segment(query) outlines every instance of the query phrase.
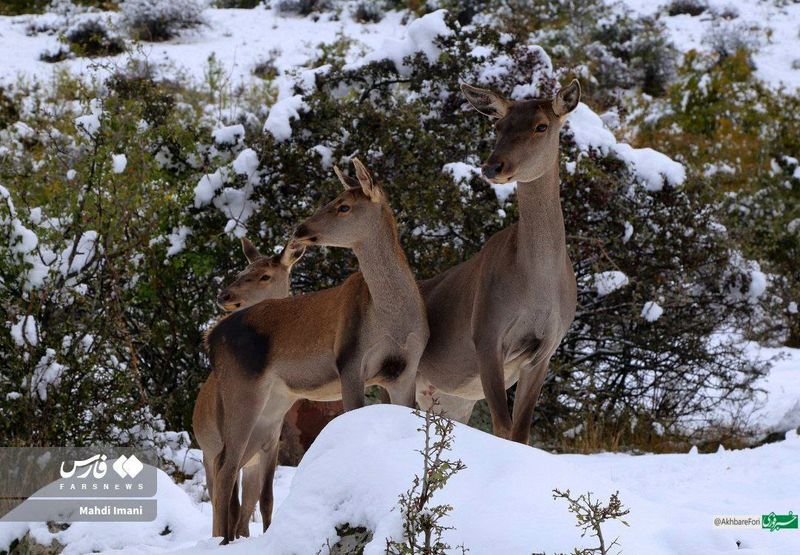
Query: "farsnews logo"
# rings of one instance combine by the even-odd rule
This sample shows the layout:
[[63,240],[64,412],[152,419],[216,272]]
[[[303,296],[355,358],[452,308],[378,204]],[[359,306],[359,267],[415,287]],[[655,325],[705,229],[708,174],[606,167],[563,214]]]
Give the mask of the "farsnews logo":
[[791,511],[786,515],[777,514],[773,512],[767,515],[762,515],[761,524],[762,529],[767,529],[772,532],[782,529],[798,529],[798,516]]
[[[108,471],[107,458],[106,454],[97,454],[86,459],[73,461],[71,470],[65,470],[65,461],[61,463],[60,474],[61,478],[74,478],[85,479],[90,475],[97,480],[102,479]],[[122,455],[112,464],[112,468],[120,478],[134,478],[143,470],[144,465],[134,454],[129,457]]]

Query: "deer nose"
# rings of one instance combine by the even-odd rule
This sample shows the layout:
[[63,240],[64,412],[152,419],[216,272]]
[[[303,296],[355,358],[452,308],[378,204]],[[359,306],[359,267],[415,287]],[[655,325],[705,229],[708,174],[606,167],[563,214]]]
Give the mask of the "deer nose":
[[216,300],[220,303],[226,303],[230,301],[232,297],[231,293],[226,290],[221,292],[220,292]]
[[300,224],[295,230],[294,234],[294,238],[297,239],[304,240],[312,242],[317,242],[317,236],[308,237],[312,233],[305,224]]
[[503,166],[502,162],[497,163],[490,163],[484,164],[482,168],[482,172],[485,177],[489,179],[496,177],[502,170]]
[[295,229],[294,236],[296,238],[301,238],[307,235],[308,235],[308,231],[307,227],[303,224],[301,224]]

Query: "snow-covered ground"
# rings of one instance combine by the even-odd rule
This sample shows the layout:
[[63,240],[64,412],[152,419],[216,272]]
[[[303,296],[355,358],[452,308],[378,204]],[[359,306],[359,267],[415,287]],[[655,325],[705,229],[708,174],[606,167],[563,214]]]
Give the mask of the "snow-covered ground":
[[[800,349],[782,348],[765,348],[751,343],[748,350],[752,358],[772,361],[772,366],[768,374],[755,385],[764,391],[759,394],[749,416],[750,423],[753,429],[762,434],[780,433],[800,427]],[[750,406],[743,410],[751,410]]]
[[[402,12],[389,12],[379,23],[357,24],[345,9],[337,21],[332,12],[320,14],[318,19],[280,14],[275,10],[261,6],[253,9],[208,9],[203,12],[207,23],[194,31],[184,33],[180,37],[164,43],[143,43],[136,56],[143,56],[153,63],[169,65],[186,72],[189,76],[201,81],[207,68],[208,58],[213,54],[233,86],[253,80],[252,68],[274,56],[274,64],[279,70],[303,66],[318,50],[319,45],[336,41],[340,32],[356,40],[369,50],[380,47],[386,40],[404,38],[407,27],[401,24]],[[40,53],[57,42],[57,37],[44,33],[29,35],[27,31],[30,23],[45,17],[50,20],[52,16],[23,15],[14,17],[0,17],[0,59],[2,63],[0,83],[15,81],[18,76],[48,78],[56,68],[68,68],[71,74],[91,75],[104,72],[109,62],[124,64],[127,54],[106,58],[74,58],[53,64],[39,61]],[[102,15],[113,23],[118,14],[109,13]]]
[[[795,431],[788,433],[785,441],[745,450],[663,455],[555,455],[500,439],[463,425],[457,425],[451,459],[458,458],[468,467],[453,477],[444,489],[434,497],[434,504],[447,503],[455,507],[443,524],[454,527],[444,535],[447,543],[467,546],[471,555],[558,553],[595,545],[589,537],[582,539],[565,501],[552,499],[552,488],[569,489],[575,494],[590,491],[603,500],[616,490],[630,513],[626,518],[629,528],[612,521],[603,528],[608,541],[618,536],[624,553],[653,555],[682,554],[791,554],[800,551],[800,530],[730,529],[714,527],[714,516],[796,513],[800,490],[797,474],[800,458],[800,438]],[[53,535],[44,524],[34,526],[31,533],[44,544],[51,538],[68,545],[65,553],[118,550],[125,553],[177,552],[266,553],[272,555],[313,554],[337,538],[335,527],[341,524],[362,525],[375,532],[366,554],[383,554],[386,538],[401,536],[401,515],[397,507],[398,495],[410,487],[413,476],[421,471],[422,459],[416,450],[422,447],[421,419],[405,408],[378,404],[342,415],[325,428],[297,469],[281,468],[276,480],[277,503],[272,526],[263,536],[254,524],[253,536],[221,549],[210,537],[210,514],[207,503],[199,507],[164,474],[159,475],[159,518],[153,523],[100,524],[79,523]],[[0,550],[26,525],[0,526]]]
[[676,47],[683,53],[691,50],[708,51],[715,40],[714,36],[729,32],[731,38],[744,41],[755,53],[753,58],[756,68],[756,75],[761,79],[775,86],[784,86],[791,90],[800,88],[800,35],[797,30],[800,19],[800,3],[771,0],[703,0],[708,7],[702,14],[695,16],[684,14],[669,16],[666,10],[672,0],[622,0],[624,4],[640,14],[658,16],[665,24]]

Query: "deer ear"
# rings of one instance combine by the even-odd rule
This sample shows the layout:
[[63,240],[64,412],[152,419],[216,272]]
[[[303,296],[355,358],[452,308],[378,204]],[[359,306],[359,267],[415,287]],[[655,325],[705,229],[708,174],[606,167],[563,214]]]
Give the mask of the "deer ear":
[[484,89],[474,87],[465,83],[461,83],[460,87],[462,92],[471,105],[478,111],[483,114],[492,118],[503,118],[507,113],[511,102],[506,99],[497,93]]
[[281,254],[280,262],[284,267],[291,268],[303,255],[305,251],[305,246],[300,245],[294,241],[290,241],[284,248]]
[[552,107],[555,114],[560,117],[564,117],[575,109],[580,101],[581,93],[580,83],[574,79],[568,86],[562,88],[557,92],[555,97],[552,102]]
[[380,187],[375,184],[368,170],[359,159],[353,157],[352,161],[356,169],[356,176],[364,194],[374,202],[380,202],[382,195]]
[[244,254],[248,262],[252,263],[256,260],[261,257],[261,255],[257,248],[246,238],[242,237],[241,242]]
[[359,181],[353,177],[344,175],[340,168],[334,164],[334,171],[337,176],[344,187],[345,190],[348,190],[353,187],[359,187],[360,185]]

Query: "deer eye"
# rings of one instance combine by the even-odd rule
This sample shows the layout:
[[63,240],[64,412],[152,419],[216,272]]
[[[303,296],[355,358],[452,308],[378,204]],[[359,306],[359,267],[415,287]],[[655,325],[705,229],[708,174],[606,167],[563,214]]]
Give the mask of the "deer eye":
[[267,281],[271,279],[271,277],[269,274],[265,274],[261,276],[260,281]]
[[536,126],[535,130],[537,133],[541,133],[545,132],[548,128],[549,127],[545,124],[540,124]]
[[342,205],[338,207],[338,212],[343,213],[345,213],[349,211],[350,210],[350,206],[346,205]]

